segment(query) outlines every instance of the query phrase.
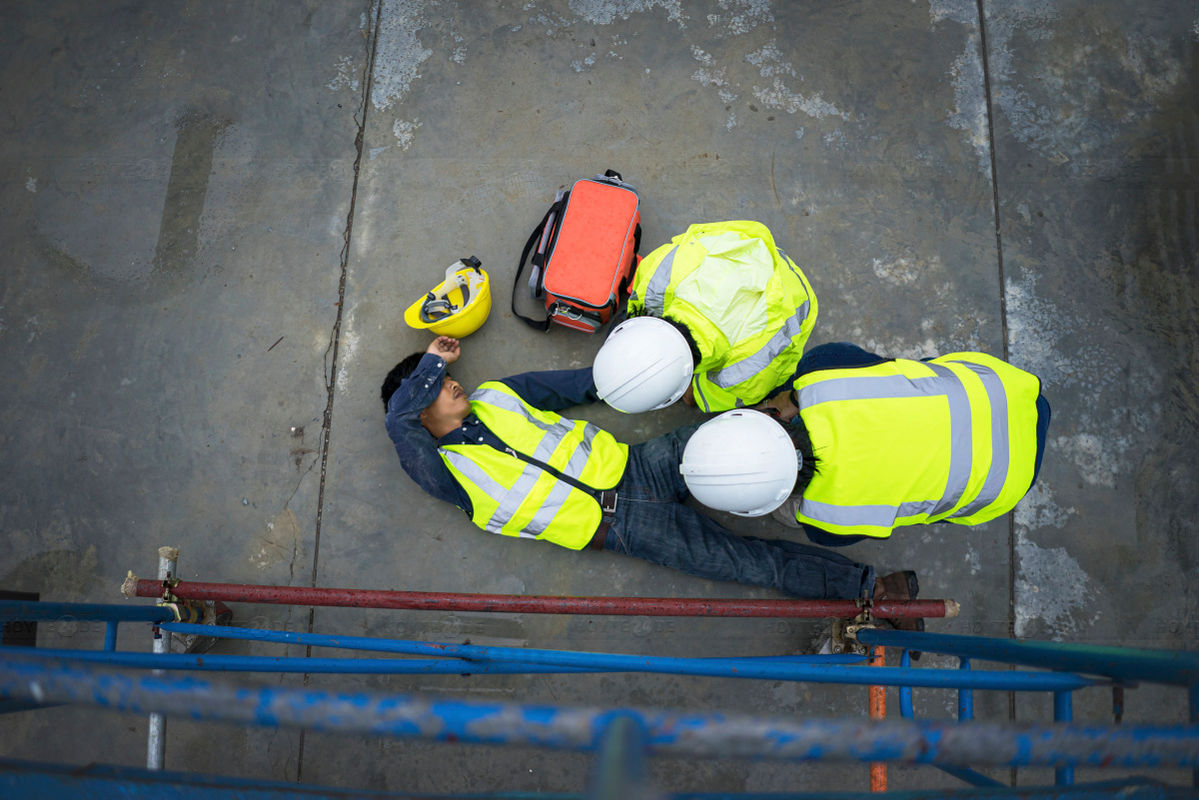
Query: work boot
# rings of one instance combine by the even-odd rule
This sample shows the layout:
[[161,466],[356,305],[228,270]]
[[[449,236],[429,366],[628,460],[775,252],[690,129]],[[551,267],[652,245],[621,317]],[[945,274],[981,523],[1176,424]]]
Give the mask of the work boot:
[[917,599],[919,592],[919,583],[916,573],[910,570],[891,573],[875,580],[873,599],[875,603],[890,601],[903,601]]

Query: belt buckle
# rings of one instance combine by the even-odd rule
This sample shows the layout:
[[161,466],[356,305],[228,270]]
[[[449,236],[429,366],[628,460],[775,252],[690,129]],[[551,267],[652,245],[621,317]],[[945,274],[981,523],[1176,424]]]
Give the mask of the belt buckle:
[[611,490],[602,490],[598,498],[602,513],[606,515],[614,514],[617,506],[618,496],[618,492]]

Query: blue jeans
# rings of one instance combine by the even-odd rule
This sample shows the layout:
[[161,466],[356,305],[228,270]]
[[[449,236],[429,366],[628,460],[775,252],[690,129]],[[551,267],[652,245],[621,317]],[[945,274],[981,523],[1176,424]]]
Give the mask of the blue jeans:
[[811,599],[852,599],[872,596],[875,570],[835,553],[785,540],[770,540],[738,535],[682,502],[690,495],[679,469],[685,444],[699,425],[691,425],[630,448],[627,470],[617,487],[618,503],[604,546],[607,550],[636,557],[705,578],[773,588],[794,596]]

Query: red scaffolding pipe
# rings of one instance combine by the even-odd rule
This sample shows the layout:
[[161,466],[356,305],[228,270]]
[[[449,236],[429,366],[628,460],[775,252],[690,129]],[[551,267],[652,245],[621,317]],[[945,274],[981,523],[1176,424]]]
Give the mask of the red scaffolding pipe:
[[[125,590],[128,596],[161,597],[166,589],[179,599],[311,606],[528,613],[703,617],[818,618],[854,618],[862,611],[854,600],[812,600],[800,599],[754,600],[687,598],[571,597],[448,593],[186,582],[168,586],[161,580],[135,579],[134,591]],[[873,616],[881,618],[936,618],[957,616],[958,604],[951,600],[917,600],[876,604],[872,609]]]

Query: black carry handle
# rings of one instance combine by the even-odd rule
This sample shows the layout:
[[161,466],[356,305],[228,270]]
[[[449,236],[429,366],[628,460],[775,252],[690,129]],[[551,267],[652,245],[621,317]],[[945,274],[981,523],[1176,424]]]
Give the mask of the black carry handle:
[[[537,320],[523,315],[516,310],[515,298],[525,264],[536,244],[541,237],[550,218],[564,209],[571,193],[567,190],[552,204],[529,238],[523,250],[514,281],[511,303],[513,314],[532,328],[546,332],[550,328],[552,314],[547,313],[546,320]],[[625,188],[633,189],[623,182],[623,177],[618,171],[607,168],[602,176],[596,175],[596,179],[618,184]],[[533,255],[532,264],[544,271],[544,256],[545,252],[551,252],[554,238],[551,233],[544,251]],[[638,223],[635,233],[634,255],[640,250],[641,227]],[[543,271],[539,280],[544,281]],[[555,217],[556,225],[561,217]],[[620,306],[618,294],[616,306]]]
[[[523,271],[530,254],[543,234],[548,221],[556,213],[560,213],[565,206],[569,195],[568,191],[558,200],[554,202],[531,234],[523,249],[514,282],[511,304],[513,314],[531,327],[544,332],[549,330],[550,322],[549,316],[544,320],[537,320],[517,312],[515,300]],[[534,265],[544,269],[542,254],[538,253],[533,256]]]

